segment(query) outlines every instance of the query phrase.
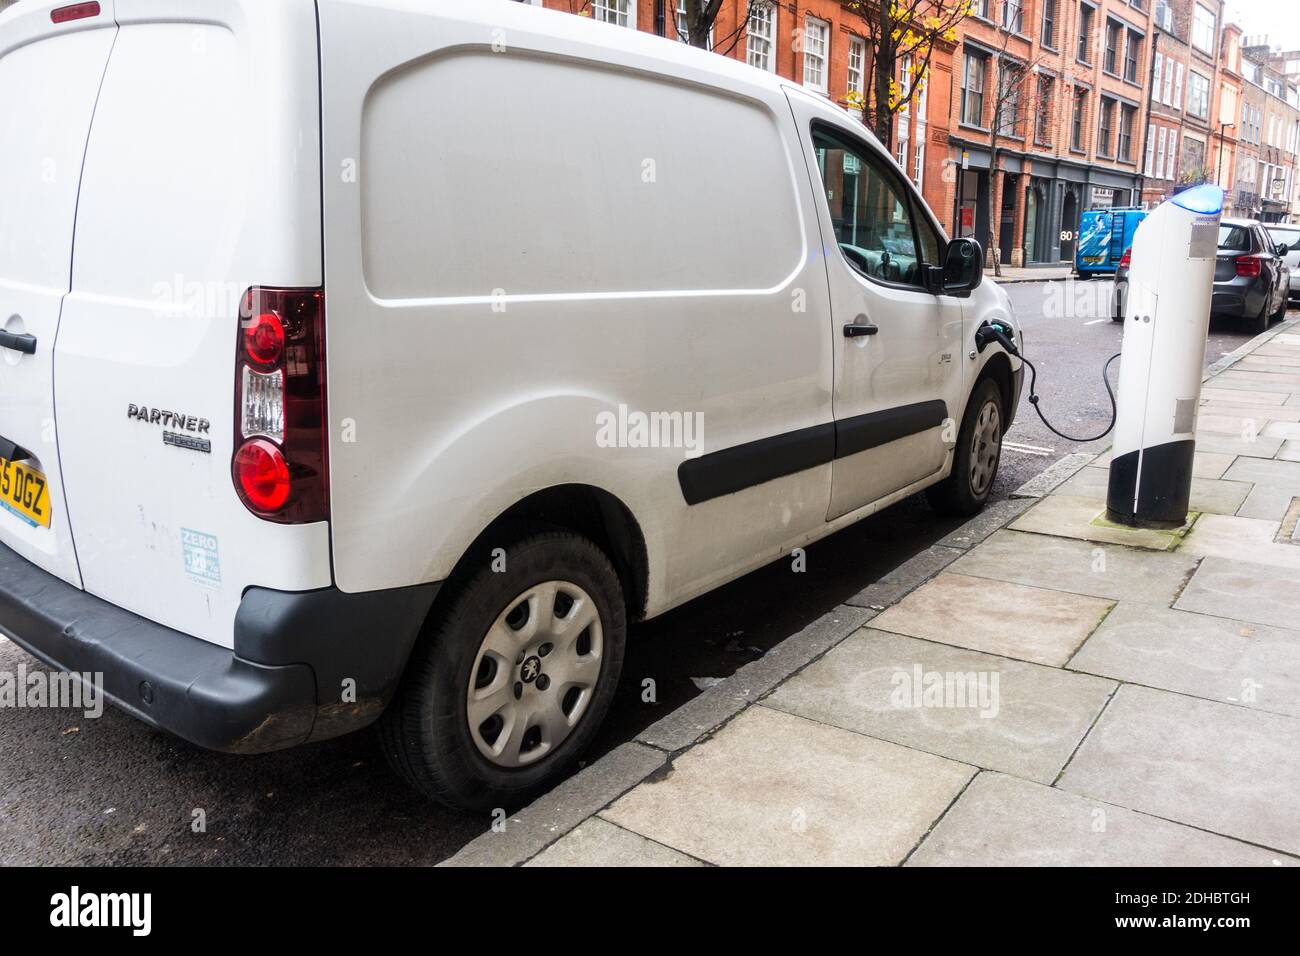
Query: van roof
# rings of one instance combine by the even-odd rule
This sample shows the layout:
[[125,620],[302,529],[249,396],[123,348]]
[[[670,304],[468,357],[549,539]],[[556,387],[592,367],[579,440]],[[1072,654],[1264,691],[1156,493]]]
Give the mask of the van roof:
[[[615,50],[658,61],[666,65],[683,65],[715,76],[720,87],[733,89],[754,88],[778,91],[787,87],[804,88],[777,74],[756,68],[732,57],[696,48],[682,42],[635,29],[596,21],[589,17],[508,0],[442,0],[416,12],[441,19],[451,19],[483,24],[488,38],[492,29],[512,29],[607,50]],[[384,9],[400,9],[410,14],[410,0],[359,0],[366,5]],[[821,97],[830,108],[850,117],[848,113],[828,98]],[[872,132],[864,125],[864,134]]]

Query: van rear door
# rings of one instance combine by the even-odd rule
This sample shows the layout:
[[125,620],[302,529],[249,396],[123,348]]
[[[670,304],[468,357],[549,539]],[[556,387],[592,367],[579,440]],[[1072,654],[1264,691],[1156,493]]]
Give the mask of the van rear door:
[[68,508],[85,591],[135,613],[213,643],[233,645],[233,620],[250,585],[292,592],[330,585],[328,523],[283,524],[256,517],[240,500],[231,475],[235,425],[236,356],[243,291],[253,287],[319,289],[323,280],[320,215],[319,74],[315,9],[311,0],[115,0],[117,34],[91,125],[77,208],[71,290],[65,300],[54,367],[59,439]]
[[57,3],[25,2],[0,15],[0,120],[0,332],[0,435],[0,481],[0,541],[34,564],[72,584],[81,585],[66,506],[58,451],[53,379],[55,347],[62,303],[69,287],[78,186],[92,113],[116,32],[112,0],[100,0],[73,20],[52,12]]

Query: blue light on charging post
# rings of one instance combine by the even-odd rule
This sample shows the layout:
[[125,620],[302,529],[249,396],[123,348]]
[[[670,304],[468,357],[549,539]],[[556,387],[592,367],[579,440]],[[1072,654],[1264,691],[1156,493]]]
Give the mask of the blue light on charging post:
[[1212,215],[1221,213],[1223,207],[1224,193],[1223,189],[1216,185],[1207,183],[1196,186],[1175,195],[1171,200],[1175,205],[1192,212],[1204,215]]

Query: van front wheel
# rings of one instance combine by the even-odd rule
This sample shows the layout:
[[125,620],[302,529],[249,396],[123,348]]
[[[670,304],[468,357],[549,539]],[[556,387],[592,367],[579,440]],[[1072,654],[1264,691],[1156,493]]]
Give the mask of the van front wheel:
[[1002,396],[997,384],[989,378],[977,384],[967,405],[958,437],[951,474],[942,482],[927,489],[927,498],[935,509],[946,515],[971,516],[981,510],[990,495],[1000,460],[1003,421]]
[[512,810],[543,792],[566,775],[594,737],[610,705],[621,669],[626,635],[625,607],[617,574],[605,554],[592,541],[567,531],[546,531],[519,538],[452,587],[409,661],[400,691],[379,723],[381,744],[393,768],[416,789],[441,802],[471,811]]

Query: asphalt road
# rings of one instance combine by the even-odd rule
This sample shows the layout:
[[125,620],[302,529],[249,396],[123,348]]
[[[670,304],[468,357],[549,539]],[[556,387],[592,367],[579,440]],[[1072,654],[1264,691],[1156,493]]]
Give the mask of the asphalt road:
[[[66,711],[0,709],[0,864],[433,864],[486,829],[487,820],[431,806],[391,776],[369,733],[277,754],[243,758],[209,753],[157,732],[113,710],[92,721]],[[632,631],[619,698],[593,755],[609,750],[718,679],[722,679],[953,529],[959,522],[938,518],[919,495],[808,548],[806,572],[796,574],[782,560]],[[1060,430],[1088,437],[1105,427],[1111,412],[1100,377],[1101,366],[1119,347],[1120,328],[1106,317],[1108,282],[1008,285],[1026,341],[1025,352],[1039,366],[1042,407]],[[1072,448],[1046,430],[1023,399],[993,494],[1001,499]],[[1207,350],[1207,364],[1251,337],[1243,327],[1215,322]],[[38,665],[0,637],[0,671]],[[647,678],[655,681],[656,703],[643,703],[640,689]]]

